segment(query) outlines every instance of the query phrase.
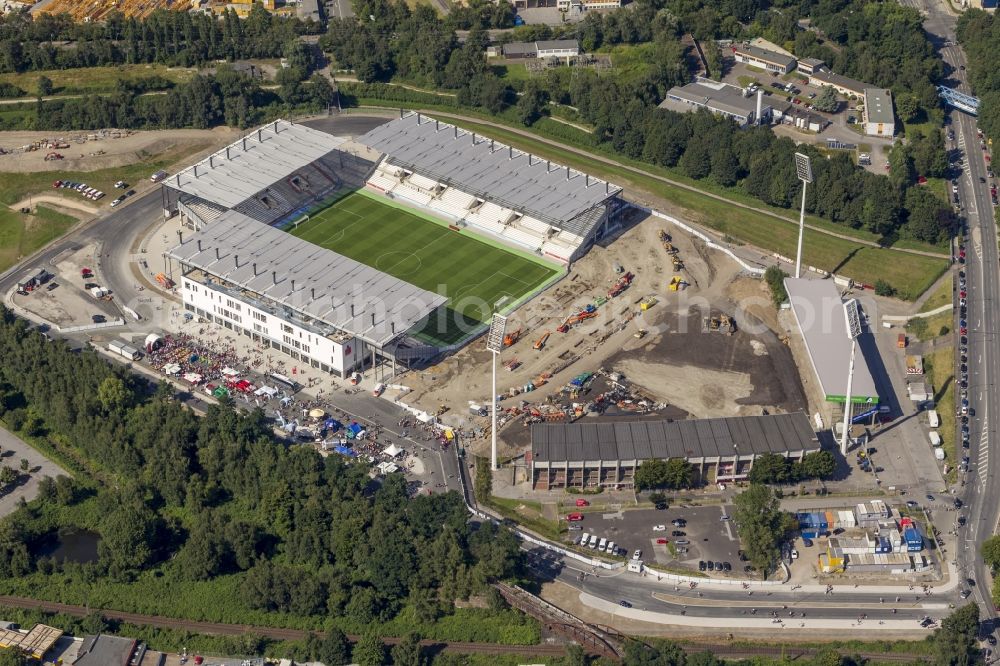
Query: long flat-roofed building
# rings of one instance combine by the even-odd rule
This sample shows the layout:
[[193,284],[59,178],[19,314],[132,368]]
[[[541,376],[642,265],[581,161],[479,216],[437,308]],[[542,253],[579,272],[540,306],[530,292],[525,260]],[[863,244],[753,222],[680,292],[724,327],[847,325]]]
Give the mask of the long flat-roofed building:
[[346,376],[371,354],[374,366],[375,355],[393,358],[393,345],[420,321],[448,300],[444,297],[416,286],[236,212],[228,211],[165,254],[181,266],[180,290],[185,309],[281,351],[320,370]]
[[770,453],[798,460],[808,453],[820,450],[821,446],[804,413],[673,421],[654,419],[608,422],[542,423],[531,425],[531,450],[526,461],[530,468],[533,487],[542,490],[570,487],[595,488],[633,488],[635,471],[645,460],[683,458],[693,463],[702,481],[721,481],[745,479],[759,455]]
[[792,56],[761,48],[752,45],[732,47],[735,59],[739,62],[764,69],[769,72],[782,75],[791,72],[796,66],[796,59]]
[[864,93],[865,104],[864,115],[864,127],[866,135],[892,138],[895,133],[895,118],[891,90],[876,88],[867,88]]
[[700,80],[681,86],[675,86],[669,90],[665,100],[660,104],[660,108],[685,111],[703,108],[715,113],[732,119],[742,126],[757,122],[760,116],[766,118],[771,115],[772,109],[769,104],[765,104],[759,95],[746,96],[742,89],[728,84],[705,80]]
[[809,84],[817,87],[830,86],[836,91],[841,94],[850,97],[862,98],[866,89],[871,87],[871,85],[832,72],[824,68],[818,68],[808,75]]
[[[785,286],[798,328],[803,338],[814,374],[827,401],[844,403],[846,399],[851,346],[843,300],[836,285],[832,280],[785,278]],[[879,399],[876,384],[860,347],[856,353],[850,401],[855,404],[878,405]]]

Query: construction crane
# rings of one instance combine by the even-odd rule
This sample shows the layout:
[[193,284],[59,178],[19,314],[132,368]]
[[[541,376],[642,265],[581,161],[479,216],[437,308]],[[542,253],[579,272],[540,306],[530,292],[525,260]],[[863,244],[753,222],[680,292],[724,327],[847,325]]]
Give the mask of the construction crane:
[[532,345],[535,350],[540,350],[544,347],[546,342],[550,335],[550,331],[545,331],[541,337]]

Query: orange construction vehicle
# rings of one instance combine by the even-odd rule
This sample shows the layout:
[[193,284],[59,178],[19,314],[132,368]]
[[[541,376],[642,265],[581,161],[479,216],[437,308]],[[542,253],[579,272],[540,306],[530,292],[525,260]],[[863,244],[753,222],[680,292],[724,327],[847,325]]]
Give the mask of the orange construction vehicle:
[[523,329],[519,328],[514,331],[506,334],[505,334],[503,342],[505,347],[511,346],[517,342],[521,335]]
[[174,285],[173,281],[164,274],[159,272],[155,277],[156,281],[163,287],[170,290]]
[[544,346],[547,340],[550,335],[550,331],[546,331],[533,345],[534,350],[541,350]]

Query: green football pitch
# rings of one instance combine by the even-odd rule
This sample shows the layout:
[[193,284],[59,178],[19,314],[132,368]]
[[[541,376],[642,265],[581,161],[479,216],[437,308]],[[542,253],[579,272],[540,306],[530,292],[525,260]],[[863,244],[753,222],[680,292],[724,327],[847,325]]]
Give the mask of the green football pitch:
[[559,269],[468,235],[451,230],[447,226],[356,191],[317,213],[288,232],[303,239],[353,259],[424,289],[449,297],[447,305],[432,316],[415,336],[433,344],[454,344],[490,318],[493,305],[514,303],[556,275]]

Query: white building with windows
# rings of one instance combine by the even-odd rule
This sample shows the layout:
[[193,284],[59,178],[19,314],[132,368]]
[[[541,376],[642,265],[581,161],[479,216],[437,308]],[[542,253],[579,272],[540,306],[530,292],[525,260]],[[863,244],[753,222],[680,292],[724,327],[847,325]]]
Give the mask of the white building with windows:
[[393,360],[396,348],[407,332],[448,299],[231,210],[165,253],[179,268],[179,285],[185,310],[258,341],[312,367],[344,377],[370,360],[374,366],[378,357]]

